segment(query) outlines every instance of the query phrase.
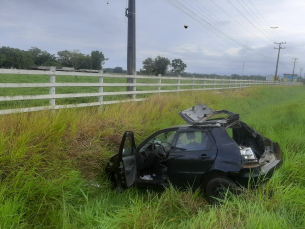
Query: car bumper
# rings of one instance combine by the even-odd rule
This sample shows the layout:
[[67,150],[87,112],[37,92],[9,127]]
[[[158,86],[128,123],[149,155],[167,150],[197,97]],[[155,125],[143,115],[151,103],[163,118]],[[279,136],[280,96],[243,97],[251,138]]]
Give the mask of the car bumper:
[[247,187],[255,187],[258,183],[266,181],[271,178],[275,170],[281,166],[283,161],[279,160],[275,160],[265,165],[255,168],[248,169],[243,169],[236,173],[230,173],[229,176],[239,184],[242,186]]

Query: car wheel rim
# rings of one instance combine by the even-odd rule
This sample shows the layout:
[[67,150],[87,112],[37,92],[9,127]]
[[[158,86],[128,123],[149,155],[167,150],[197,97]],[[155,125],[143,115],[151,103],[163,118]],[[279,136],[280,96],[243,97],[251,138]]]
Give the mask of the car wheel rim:
[[217,186],[214,188],[214,197],[219,198],[219,199],[223,198],[226,191],[226,189],[221,185]]

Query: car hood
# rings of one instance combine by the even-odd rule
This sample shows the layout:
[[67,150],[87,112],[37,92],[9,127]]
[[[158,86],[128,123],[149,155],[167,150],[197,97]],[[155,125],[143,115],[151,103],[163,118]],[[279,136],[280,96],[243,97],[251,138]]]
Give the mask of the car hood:
[[[226,124],[231,123],[239,119],[239,114],[238,114],[225,110],[214,111],[206,105],[205,105],[201,103],[189,109],[179,112],[179,114],[185,122],[191,125],[197,125],[207,123],[217,123]],[[209,119],[216,114],[223,114],[228,115],[227,117],[223,118],[213,119]]]

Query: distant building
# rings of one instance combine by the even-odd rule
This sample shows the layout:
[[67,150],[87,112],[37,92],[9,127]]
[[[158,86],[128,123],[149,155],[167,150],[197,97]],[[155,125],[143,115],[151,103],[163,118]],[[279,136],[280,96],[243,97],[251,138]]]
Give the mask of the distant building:
[[298,75],[296,74],[283,74],[283,81],[296,82],[298,77]]
[[266,77],[266,81],[273,81],[273,77],[275,76],[272,75],[267,75]]

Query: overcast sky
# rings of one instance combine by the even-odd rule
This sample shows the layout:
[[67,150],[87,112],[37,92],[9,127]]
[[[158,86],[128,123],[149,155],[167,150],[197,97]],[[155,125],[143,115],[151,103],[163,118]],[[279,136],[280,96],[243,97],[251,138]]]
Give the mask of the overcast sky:
[[[292,58],[299,58],[295,68],[295,73],[300,73],[300,68],[305,68],[305,0],[141,0],[136,0],[136,39],[137,71],[142,67],[142,61],[148,57],[154,58],[159,55],[172,59],[181,58],[187,65],[186,71],[193,73],[214,73],[222,75],[241,74],[244,66],[244,75],[274,75],[278,50],[273,48],[278,46],[273,42],[286,42],[281,50],[278,74],[292,73],[293,67]],[[124,0],[21,0],[0,0],[0,46],[7,46],[27,50],[34,46],[54,54],[62,50],[70,50],[77,49],[84,54],[90,54],[92,50],[102,51],[109,60],[105,62],[104,68],[120,66],[126,69],[127,55],[127,19],[124,14],[128,1]],[[189,26],[186,30],[183,25]]]

